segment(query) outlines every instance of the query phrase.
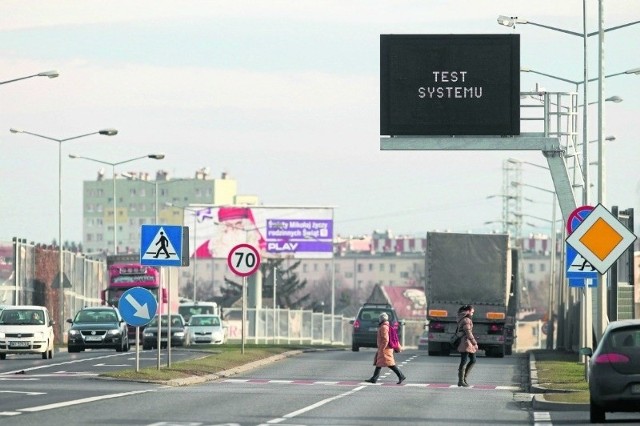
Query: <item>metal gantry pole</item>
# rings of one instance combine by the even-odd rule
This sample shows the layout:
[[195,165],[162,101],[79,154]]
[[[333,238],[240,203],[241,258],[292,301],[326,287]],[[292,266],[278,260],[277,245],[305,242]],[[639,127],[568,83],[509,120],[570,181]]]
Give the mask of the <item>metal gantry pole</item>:
[[60,342],[64,343],[64,264],[62,234],[62,141],[58,139],[58,200],[58,221],[59,269],[59,299],[60,319],[59,317],[60,325]]
[[115,164],[112,164],[112,182],[113,204],[113,240],[114,238],[113,245],[113,253],[117,255],[117,213],[116,190],[116,181],[115,168]]

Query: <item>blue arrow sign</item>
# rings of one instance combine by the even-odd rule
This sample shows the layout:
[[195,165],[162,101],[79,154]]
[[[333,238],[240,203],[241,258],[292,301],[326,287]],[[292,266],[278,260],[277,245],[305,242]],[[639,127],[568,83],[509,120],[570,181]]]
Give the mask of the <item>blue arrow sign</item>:
[[147,325],[156,314],[157,308],[157,302],[155,296],[147,289],[140,287],[134,287],[124,292],[119,300],[118,308],[123,318],[129,325],[138,327]]

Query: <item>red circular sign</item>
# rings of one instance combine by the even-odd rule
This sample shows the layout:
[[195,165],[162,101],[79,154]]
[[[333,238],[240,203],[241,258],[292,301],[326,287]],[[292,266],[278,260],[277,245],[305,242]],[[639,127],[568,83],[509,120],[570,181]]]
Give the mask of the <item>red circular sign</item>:
[[235,274],[243,277],[251,275],[260,267],[260,256],[258,250],[250,244],[238,244],[231,249],[227,258],[227,263],[231,271]]
[[575,209],[569,216],[566,224],[567,230],[567,235],[570,235],[586,218],[595,208],[592,206],[582,206]]

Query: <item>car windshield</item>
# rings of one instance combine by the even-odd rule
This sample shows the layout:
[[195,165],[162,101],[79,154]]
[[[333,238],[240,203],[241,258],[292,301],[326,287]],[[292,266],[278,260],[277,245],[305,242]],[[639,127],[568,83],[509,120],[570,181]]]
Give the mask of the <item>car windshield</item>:
[[98,323],[117,322],[117,316],[115,312],[110,310],[94,310],[86,309],[79,312],[76,316],[74,322],[79,323]]
[[5,325],[44,325],[44,311],[40,309],[5,309],[0,314],[0,324]]
[[[174,327],[182,327],[183,325],[182,317],[179,315],[172,315],[171,318],[171,326]],[[151,321],[148,325],[148,327],[157,327],[158,323],[158,318],[156,315]],[[163,327],[167,327],[168,325],[168,317],[165,315],[166,316],[162,316],[161,322],[161,326]]]
[[220,325],[220,321],[219,317],[215,316],[203,316],[201,317],[192,317],[190,323],[191,326],[218,326]]

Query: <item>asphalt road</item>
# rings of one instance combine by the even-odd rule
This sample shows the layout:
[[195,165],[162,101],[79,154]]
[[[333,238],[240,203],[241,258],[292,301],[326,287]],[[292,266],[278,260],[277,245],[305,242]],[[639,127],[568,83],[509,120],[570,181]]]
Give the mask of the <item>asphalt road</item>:
[[[0,423],[20,426],[37,424],[58,425],[142,425],[164,426],[245,425],[441,425],[474,424],[513,425],[588,424],[588,411],[571,412],[566,418],[562,414],[532,411],[531,395],[527,393],[528,359],[525,355],[508,356],[502,359],[480,357],[469,381],[473,386],[467,389],[455,387],[458,357],[428,357],[424,351],[408,350],[396,357],[397,363],[408,379],[401,385],[396,385],[396,377],[386,368],[377,385],[362,382],[371,375],[373,351],[364,349],[359,352],[341,351],[308,352],[214,381],[181,387],[103,379],[96,375],[108,369],[130,368],[135,359],[133,352],[121,354],[110,351],[95,351],[78,354],[58,353],[53,360],[43,360],[35,356],[16,357],[0,362]],[[175,350],[172,357],[174,361],[200,354],[187,350]],[[155,352],[142,352],[141,363],[156,364]]]

